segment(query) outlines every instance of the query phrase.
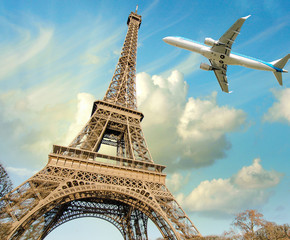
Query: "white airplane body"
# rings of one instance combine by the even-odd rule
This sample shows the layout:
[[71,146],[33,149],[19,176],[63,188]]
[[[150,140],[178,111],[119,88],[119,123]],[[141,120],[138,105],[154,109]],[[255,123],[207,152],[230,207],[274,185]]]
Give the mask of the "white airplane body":
[[277,79],[280,85],[282,85],[282,72],[289,72],[283,68],[287,62],[290,57],[290,53],[283,58],[272,62],[267,62],[238,54],[231,52],[232,45],[240,31],[241,28],[244,22],[249,16],[238,19],[226,33],[217,41],[210,38],[205,38],[205,46],[201,43],[196,42],[192,40],[181,37],[166,37],[162,39],[169,44],[174,46],[198,53],[209,59],[211,66],[205,63],[201,63],[200,68],[208,71],[213,70],[219,83],[223,92],[228,92],[228,83],[226,73],[227,69],[227,65],[240,65],[249,68],[268,71],[272,71]]

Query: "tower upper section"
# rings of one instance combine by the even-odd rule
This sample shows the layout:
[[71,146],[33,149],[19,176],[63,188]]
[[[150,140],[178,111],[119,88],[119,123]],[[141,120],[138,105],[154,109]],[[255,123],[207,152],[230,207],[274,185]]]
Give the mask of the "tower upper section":
[[137,14],[137,10],[135,13],[133,11],[129,16],[127,22],[128,26],[128,30],[122,50],[121,55],[118,61],[114,74],[104,98],[104,101],[124,107],[136,110],[137,109],[136,90],[136,65],[137,49],[138,31],[140,27],[141,23],[141,16]]

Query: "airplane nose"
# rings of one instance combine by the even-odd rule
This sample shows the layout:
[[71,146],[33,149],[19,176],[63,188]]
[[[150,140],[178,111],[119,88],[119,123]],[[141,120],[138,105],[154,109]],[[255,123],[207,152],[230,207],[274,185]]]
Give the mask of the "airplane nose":
[[169,36],[164,38],[163,37],[163,41],[168,44],[170,44],[168,45],[178,46],[178,43],[179,41],[177,37]]
[[164,36],[163,41],[169,44],[172,42],[172,37],[165,37]]
[[164,37],[163,40],[165,42],[169,41],[168,40],[168,37]]

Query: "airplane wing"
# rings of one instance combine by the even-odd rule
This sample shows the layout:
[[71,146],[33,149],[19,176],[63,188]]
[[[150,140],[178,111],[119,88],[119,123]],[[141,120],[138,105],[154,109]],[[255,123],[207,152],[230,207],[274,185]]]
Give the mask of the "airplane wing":
[[210,49],[216,52],[222,53],[226,55],[227,56],[230,54],[232,45],[240,32],[242,26],[245,21],[251,15],[244,17],[243,17],[237,20],[222,36],[218,41],[218,44],[215,45]]
[[211,60],[210,61],[210,62],[213,68],[213,70],[219,83],[222,90],[223,91],[229,93],[228,87],[228,83],[226,74],[227,70],[227,66],[226,64],[222,64],[218,62]]

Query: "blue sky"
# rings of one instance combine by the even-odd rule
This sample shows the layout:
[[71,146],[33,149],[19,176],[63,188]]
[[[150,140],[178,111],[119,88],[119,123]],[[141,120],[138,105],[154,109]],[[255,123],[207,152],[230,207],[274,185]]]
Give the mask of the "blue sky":
[[[267,61],[273,61],[289,54],[290,18],[290,4],[287,0],[243,1],[172,1],[168,0],[142,1],[15,1],[0,1],[0,63],[0,160],[6,167],[16,187],[45,166],[52,144],[68,145],[89,117],[93,99],[102,99],[112,77],[123,44],[127,29],[126,21],[130,12],[135,10],[137,3],[143,20],[139,33],[137,64],[137,88],[139,109],[145,116],[142,125],[146,140],[155,163],[167,165],[168,186],[202,235],[219,234],[229,229],[235,213],[251,208],[258,209],[267,219],[281,224],[290,222],[289,214],[290,120],[290,74],[283,74],[284,84],[281,88],[272,73],[232,66],[228,67],[229,88],[234,92],[228,95],[221,91],[213,73],[199,69],[200,63],[208,60],[196,54],[164,44],[162,38],[168,36],[181,36],[202,42],[207,37],[217,39],[239,18],[250,14],[233,46],[233,51]],[[79,219],[66,224],[55,230],[47,239],[77,239],[81,237],[87,239],[122,239],[117,230],[109,224],[96,219]],[[150,240],[161,236],[153,225],[150,229]],[[289,63],[284,67],[290,70]]]

